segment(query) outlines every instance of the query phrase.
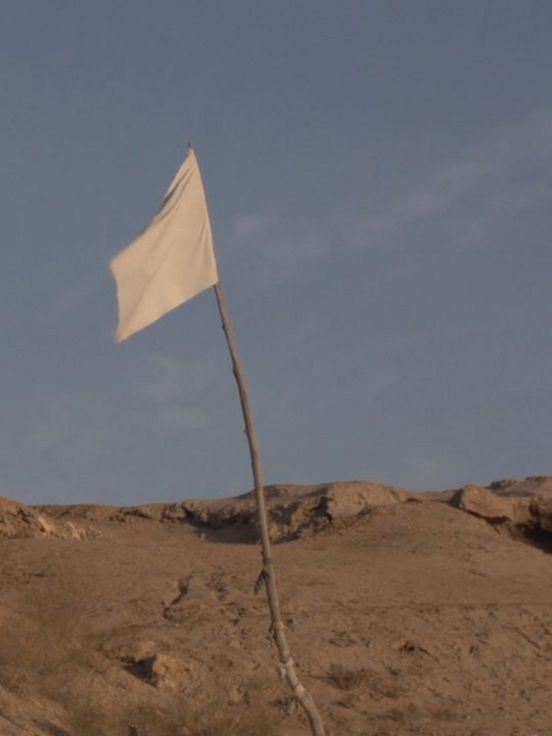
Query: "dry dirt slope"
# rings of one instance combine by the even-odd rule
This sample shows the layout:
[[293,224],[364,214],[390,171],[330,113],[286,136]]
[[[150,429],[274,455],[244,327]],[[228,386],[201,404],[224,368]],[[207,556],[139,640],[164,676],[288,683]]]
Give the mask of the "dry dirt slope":
[[[333,735],[552,736],[552,591],[552,477],[502,481],[487,489],[470,486],[457,491],[423,494],[362,482],[309,486],[272,486],[268,490],[282,601],[290,642],[304,682],[312,690]],[[259,550],[254,545],[254,505],[250,494],[234,499],[136,507],[27,507],[9,500],[0,501],[0,734],[4,736],[165,736],[183,734],[199,736],[297,735],[308,731],[278,676],[263,597],[252,592],[259,567]]]

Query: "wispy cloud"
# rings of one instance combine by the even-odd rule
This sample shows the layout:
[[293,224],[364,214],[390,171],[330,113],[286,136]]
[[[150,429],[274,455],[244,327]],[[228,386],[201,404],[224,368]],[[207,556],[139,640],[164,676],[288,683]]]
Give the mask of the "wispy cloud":
[[51,310],[55,318],[62,313],[69,313],[79,309],[90,300],[96,297],[105,285],[105,274],[94,271],[93,273],[68,284],[66,288],[60,292],[53,304]]
[[307,217],[273,207],[260,212],[242,214],[235,220],[235,237],[253,263],[252,267],[260,285],[277,284],[318,266],[340,250],[375,249],[404,249],[417,242],[416,236],[423,236],[426,242],[438,242],[440,247],[460,247],[480,245],[490,242],[511,225],[512,219],[552,201],[552,111],[544,111],[529,116],[518,125],[504,125],[484,140],[467,149],[459,158],[433,162],[410,177],[395,183],[394,194],[376,203],[369,181],[356,179],[353,184],[365,193],[362,209],[351,210],[337,191],[335,208]]
[[520,125],[501,128],[488,140],[467,151],[461,159],[434,164],[428,174],[418,177],[386,204],[382,211],[359,216],[356,221],[358,245],[372,246],[374,236],[386,236],[387,243],[393,235],[399,235],[410,227],[422,224],[435,224],[447,226],[454,243],[461,241],[468,243],[481,242],[495,232],[498,225],[512,214],[532,209],[552,199],[552,112],[532,115]]
[[134,393],[148,405],[156,420],[161,426],[170,429],[195,429],[205,425],[208,420],[207,411],[210,405],[204,398],[216,376],[213,366],[205,360],[188,356],[185,362],[180,362],[172,357],[164,355],[148,355],[144,361],[144,368],[134,386]]
[[321,229],[320,220],[310,221],[305,217],[299,218],[273,208],[254,213],[249,213],[239,216],[235,222],[235,234],[237,243],[259,286],[263,287],[270,284],[275,285],[287,280],[291,274],[303,274],[310,265],[330,256],[332,251],[332,240]]
[[106,426],[112,426],[118,422],[117,409],[104,400],[100,399],[96,396],[87,396],[68,391],[58,391],[40,396],[32,405],[32,423],[25,415],[20,418],[25,436],[25,449],[36,457],[43,458],[63,458],[63,462],[70,466],[94,460],[103,452],[106,442]]

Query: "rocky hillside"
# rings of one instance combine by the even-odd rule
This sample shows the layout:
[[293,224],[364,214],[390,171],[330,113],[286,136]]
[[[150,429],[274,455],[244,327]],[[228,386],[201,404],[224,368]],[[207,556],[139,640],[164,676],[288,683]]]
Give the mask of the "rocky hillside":
[[[288,637],[301,678],[314,695],[332,735],[545,736],[552,734],[552,704],[549,693],[552,680],[552,477],[542,476],[424,494],[367,482],[335,483],[310,486],[278,485],[267,487],[274,552]],[[129,507],[71,506],[30,507],[7,499],[0,500],[0,735],[5,736],[251,736],[258,734],[292,736],[309,733],[302,716],[278,674],[264,596],[253,591],[260,564],[253,495],[249,493],[236,498]]]

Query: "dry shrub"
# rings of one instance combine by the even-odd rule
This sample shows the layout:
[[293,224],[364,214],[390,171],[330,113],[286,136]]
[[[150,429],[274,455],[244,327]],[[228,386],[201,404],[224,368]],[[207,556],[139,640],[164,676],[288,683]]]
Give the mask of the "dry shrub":
[[343,691],[352,691],[362,687],[374,700],[380,700],[385,698],[394,699],[398,698],[403,691],[403,688],[394,676],[378,673],[377,671],[365,668],[351,668],[339,665],[334,665],[330,668],[327,679],[337,688]]
[[381,714],[382,718],[387,719],[395,723],[407,723],[409,726],[413,724],[415,720],[419,719],[421,714],[420,708],[415,703],[409,703],[399,707],[393,708]]
[[369,671],[364,668],[350,668],[339,665],[332,665],[328,673],[328,679],[334,686],[341,690],[350,690],[358,688],[367,682],[370,676]]

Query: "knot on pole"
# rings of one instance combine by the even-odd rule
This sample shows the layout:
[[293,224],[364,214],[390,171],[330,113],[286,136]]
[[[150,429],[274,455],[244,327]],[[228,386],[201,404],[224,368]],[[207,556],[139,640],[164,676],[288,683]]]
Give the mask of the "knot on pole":
[[254,594],[258,595],[266,584],[269,576],[269,574],[264,566],[258,576],[254,586]]
[[270,576],[270,568],[273,562],[271,557],[265,556],[263,559],[263,567],[260,572],[257,578],[256,582],[254,586],[254,593],[258,594],[267,583]]
[[[290,679],[290,673],[294,671],[294,662],[290,655],[286,661],[280,661],[278,665],[279,673],[281,679]],[[296,687],[295,685],[293,688],[295,694]]]
[[[279,620],[275,622],[271,622],[269,628],[269,632],[280,652],[279,639],[285,636],[285,627],[282,621]],[[287,667],[287,660],[281,665]],[[282,660],[279,661],[282,663]]]
[[305,697],[306,693],[306,690],[302,684],[298,682],[293,688],[293,693],[295,697],[299,700],[300,700]]

